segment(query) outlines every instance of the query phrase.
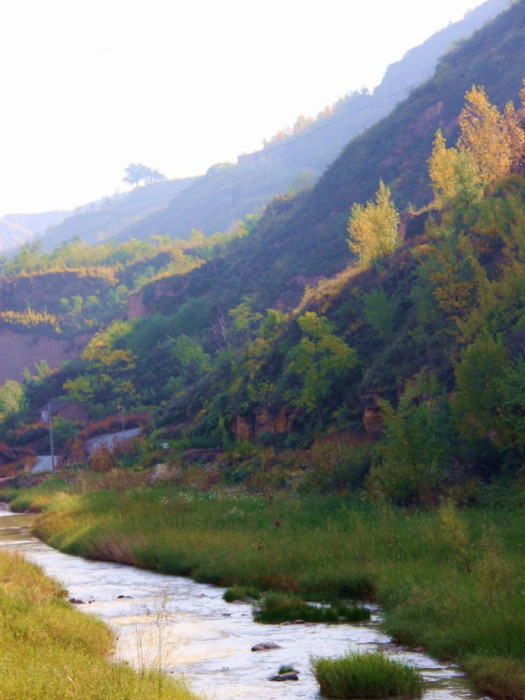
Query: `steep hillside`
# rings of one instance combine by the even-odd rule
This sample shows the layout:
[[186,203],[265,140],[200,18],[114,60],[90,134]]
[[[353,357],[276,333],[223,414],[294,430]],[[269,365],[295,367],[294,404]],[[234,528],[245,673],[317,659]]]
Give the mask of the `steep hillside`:
[[427,174],[427,161],[436,129],[441,129],[445,137],[453,143],[458,133],[457,117],[462,106],[465,93],[474,84],[483,84],[491,101],[501,107],[509,100],[515,100],[522,84],[525,61],[525,3],[519,1],[442,59],[433,78],[417,89],[386,118],[350,143],[319,182],[290,226],[296,237],[315,241],[318,247],[333,246],[335,255],[334,260],[345,253],[346,222],[352,203],[371,199],[378,185],[379,177],[392,188],[393,197],[399,207],[403,208],[411,203],[417,207],[429,201],[431,195]]
[[[253,297],[256,307],[263,310],[269,306],[290,309],[297,303],[305,287],[344,268],[351,258],[347,242],[347,224],[352,205],[372,198],[381,177],[391,188],[394,201],[401,210],[410,202],[417,206],[429,201],[431,197],[427,166],[435,133],[439,127],[452,143],[458,132],[457,119],[467,90],[475,83],[485,84],[490,100],[501,106],[515,98],[521,87],[525,62],[525,3],[520,1],[442,59],[433,78],[414,91],[387,117],[351,142],[313,188],[294,197],[279,197],[268,206],[261,220],[249,237],[236,241],[228,253],[193,272],[184,281],[184,291],[179,290],[180,280],[173,278],[179,304],[198,296],[207,296],[210,322],[219,311],[239,303],[245,295]],[[151,311],[172,309],[172,300],[163,302],[162,294],[155,294],[147,287],[142,291],[145,307]],[[165,279],[162,286],[166,294],[168,283]]]

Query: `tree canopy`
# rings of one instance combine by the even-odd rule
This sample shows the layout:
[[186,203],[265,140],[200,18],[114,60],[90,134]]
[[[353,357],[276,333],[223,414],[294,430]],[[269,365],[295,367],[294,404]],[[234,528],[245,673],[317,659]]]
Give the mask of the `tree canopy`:
[[135,163],[127,166],[125,170],[125,174],[123,181],[131,185],[138,185],[142,182],[145,184],[149,184],[162,181],[166,179],[165,175],[156,170],[153,169],[140,163]]

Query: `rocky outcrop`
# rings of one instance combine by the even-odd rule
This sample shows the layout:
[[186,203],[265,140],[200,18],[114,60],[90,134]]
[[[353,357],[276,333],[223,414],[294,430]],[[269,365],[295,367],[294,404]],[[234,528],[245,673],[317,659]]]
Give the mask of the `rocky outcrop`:
[[284,682],[287,681],[299,681],[298,673],[295,671],[292,672],[288,672],[274,675],[269,678],[270,681]]
[[266,408],[257,408],[250,417],[236,416],[233,426],[233,431],[237,439],[242,440],[251,440],[259,438],[261,435],[266,434],[276,435],[291,432],[291,414],[283,408],[274,416]]
[[57,368],[63,361],[80,356],[82,352],[92,337],[90,333],[79,334],[70,339],[64,339],[57,336],[46,336],[38,333],[24,332],[17,332],[7,328],[0,328],[0,335],[1,358],[0,367],[0,385],[9,380],[22,381],[24,371],[26,367],[31,373],[35,373],[35,365],[43,360],[47,361],[51,369]]
[[136,318],[142,318],[148,314],[148,310],[142,299],[142,296],[140,292],[128,295],[127,319],[132,320]]
[[367,435],[374,439],[379,438],[381,435],[383,427],[383,422],[380,407],[378,403],[378,397],[374,394],[373,394],[362,397],[364,404],[363,423]]

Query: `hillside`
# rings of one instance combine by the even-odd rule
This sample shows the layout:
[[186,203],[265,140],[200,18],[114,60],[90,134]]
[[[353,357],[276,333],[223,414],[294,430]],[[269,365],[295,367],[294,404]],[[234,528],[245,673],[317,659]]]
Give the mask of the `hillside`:
[[[471,160],[476,148],[464,149],[440,188],[457,187],[445,201],[430,176],[428,163],[436,130],[440,126],[452,147],[471,81],[486,85],[488,97],[499,106],[512,99],[520,106],[525,27],[525,5],[518,2],[442,60],[433,78],[415,91],[387,117],[349,145],[312,190],[273,199],[260,219],[248,217],[231,240],[217,239],[213,247],[197,236],[187,252],[171,241],[158,239],[172,265],[152,262],[160,251],[154,243],[135,242],[88,247],[79,242],[58,249],[53,256],[27,250],[12,262],[12,269],[33,267],[28,282],[11,280],[4,289],[11,308],[3,321],[31,325],[36,320],[66,328],[80,328],[88,308],[103,311],[111,295],[79,295],[24,309],[28,293],[13,297],[10,286],[34,284],[92,254],[102,268],[110,263],[123,297],[129,293],[128,320],[118,319],[105,330],[102,315],[80,362],[51,373],[54,394],[61,385],[65,397],[87,403],[93,416],[110,415],[123,400],[130,409],[150,412],[156,428],[170,436],[224,445],[241,438],[268,440],[273,447],[308,445],[316,435],[338,430],[362,433],[363,425],[372,435],[374,421],[389,401],[394,405],[410,382],[445,395],[449,412],[438,417],[449,422],[454,393],[462,380],[456,361],[471,345],[477,353],[484,343],[494,345],[501,374],[521,371],[514,364],[522,316],[519,283],[523,276],[519,230],[523,193],[521,160],[504,162],[490,188],[481,178],[482,167]],[[382,251],[376,264],[368,266],[356,247],[360,265],[348,247],[347,218],[367,211],[351,195],[370,186],[370,200],[381,178],[383,194],[394,195],[389,205],[402,213],[399,231],[396,217],[392,235],[396,245]],[[499,453],[493,464],[501,464],[513,450],[513,436],[486,451]],[[520,120],[505,111],[505,127],[521,149]],[[407,201],[428,205],[434,195],[434,209],[416,215],[402,212]],[[471,446],[454,458],[472,468]],[[442,163],[454,163],[456,150],[443,150]],[[492,430],[489,415],[479,419],[485,430]],[[479,338],[486,321],[491,337]],[[465,441],[468,429],[455,427]],[[487,115],[498,108],[486,106]],[[132,271],[141,264],[141,275]]]
[[198,243],[187,243],[185,247],[168,240],[158,240],[154,243],[130,241],[119,246],[109,243],[94,245],[83,243],[78,238],[67,244],[63,244],[51,252],[43,251],[40,243],[26,244],[4,264],[4,274],[0,279],[0,338],[4,351],[4,359],[0,368],[0,383],[10,380],[19,381],[42,362],[53,371],[64,361],[77,358],[94,335],[116,319],[125,316],[128,295],[149,280],[168,275],[185,272],[202,263],[200,255],[206,255],[206,249],[197,252]]
[[383,117],[415,87],[432,75],[438,60],[452,45],[470,35],[504,8],[507,0],[490,0],[467,14],[465,18],[435,34],[420,46],[413,48],[398,62],[389,66],[381,83],[372,93],[362,92],[352,93],[315,118],[299,117],[294,127],[277,134],[261,151],[239,156],[236,163],[216,164],[203,177],[160,183],[144,187],[126,196],[114,197],[83,207],[81,212],[68,218],[44,237],[43,244],[47,250],[78,235],[86,242],[93,243],[112,238],[119,243],[133,237],[146,241],[153,234],[187,239],[193,229],[202,230],[205,235],[230,231],[237,222],[264,205],[275,195],[299,189],[314,182],[350,140]]

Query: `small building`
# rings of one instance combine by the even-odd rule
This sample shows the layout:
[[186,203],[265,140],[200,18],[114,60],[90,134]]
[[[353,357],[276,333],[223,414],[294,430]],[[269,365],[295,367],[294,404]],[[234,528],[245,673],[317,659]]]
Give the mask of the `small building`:
[[39,408],[37,412],[39,413],[43,422],[47,423],[49,419],[48,415],[48,411],[50,411],[52,417],[58,416],[67,420],[83,422],[87,420],[88,414],[86,407],[77,402],[52,398],[49,403]]

